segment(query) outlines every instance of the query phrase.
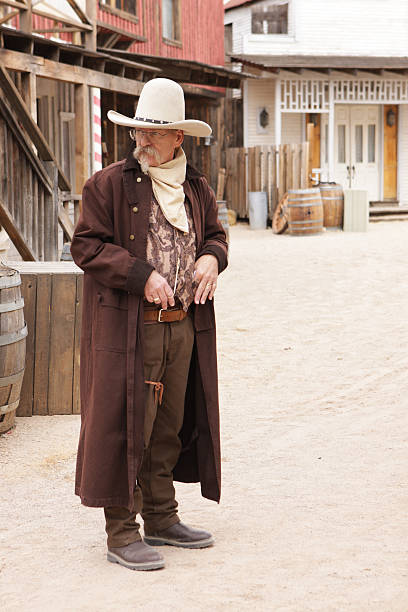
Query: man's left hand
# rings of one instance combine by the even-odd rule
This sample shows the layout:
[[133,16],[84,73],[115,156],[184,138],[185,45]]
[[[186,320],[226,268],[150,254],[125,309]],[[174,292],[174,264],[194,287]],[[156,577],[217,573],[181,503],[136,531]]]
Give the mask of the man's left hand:
[[197,288],[195,293],[194,302],[197,304],[204,304],[207,298],[212,300],[217,286],[218,270],[218,260],[214,255],[206,254],[200,257],[195,263],[195,281]]

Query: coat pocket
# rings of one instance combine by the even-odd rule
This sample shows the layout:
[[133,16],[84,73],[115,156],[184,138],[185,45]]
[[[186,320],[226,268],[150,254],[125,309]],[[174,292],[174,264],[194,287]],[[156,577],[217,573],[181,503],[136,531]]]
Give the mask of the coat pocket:
[[105,292],[97,294],[97,308],[94,345],[96,350],[102,350],[122,353],[126,353],[127,347],[127,323],[128,315],[127,304],[119,292],[109,289]]

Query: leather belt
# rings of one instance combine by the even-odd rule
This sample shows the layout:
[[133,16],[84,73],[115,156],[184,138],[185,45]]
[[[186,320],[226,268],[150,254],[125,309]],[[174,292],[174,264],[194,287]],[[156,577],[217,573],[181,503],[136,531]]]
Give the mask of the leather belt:
[[184,320],[187,317],[188,313],[181,308],[176,309],[170,309],[166,310],[160,309],[144,309],[144,322],[162,322],[167,323]]

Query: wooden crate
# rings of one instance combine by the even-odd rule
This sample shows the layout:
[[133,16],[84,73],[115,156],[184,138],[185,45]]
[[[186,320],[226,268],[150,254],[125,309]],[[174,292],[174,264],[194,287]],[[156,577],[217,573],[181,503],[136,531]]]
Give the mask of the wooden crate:
[[24,310],[28,330],[25,372],[17,416],[69,414],[76,414],[80,412],[79,384],[79,352],[82,298],[83,272],[72,262],[7,262],[21,273],[22,285],[21,290],[25,301]]

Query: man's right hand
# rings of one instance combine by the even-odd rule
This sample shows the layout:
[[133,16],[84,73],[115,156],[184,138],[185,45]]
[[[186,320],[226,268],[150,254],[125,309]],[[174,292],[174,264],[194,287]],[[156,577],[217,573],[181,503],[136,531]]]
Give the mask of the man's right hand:
[[155,303],[158,307],[160,304],[162,309],[167,309],[168,304],[171,307],[175,305],[173,292],[171,288],[164,277],[161,276],[157,271],[153,270],[145,285],[144,294],[145,298],[150,302]]

